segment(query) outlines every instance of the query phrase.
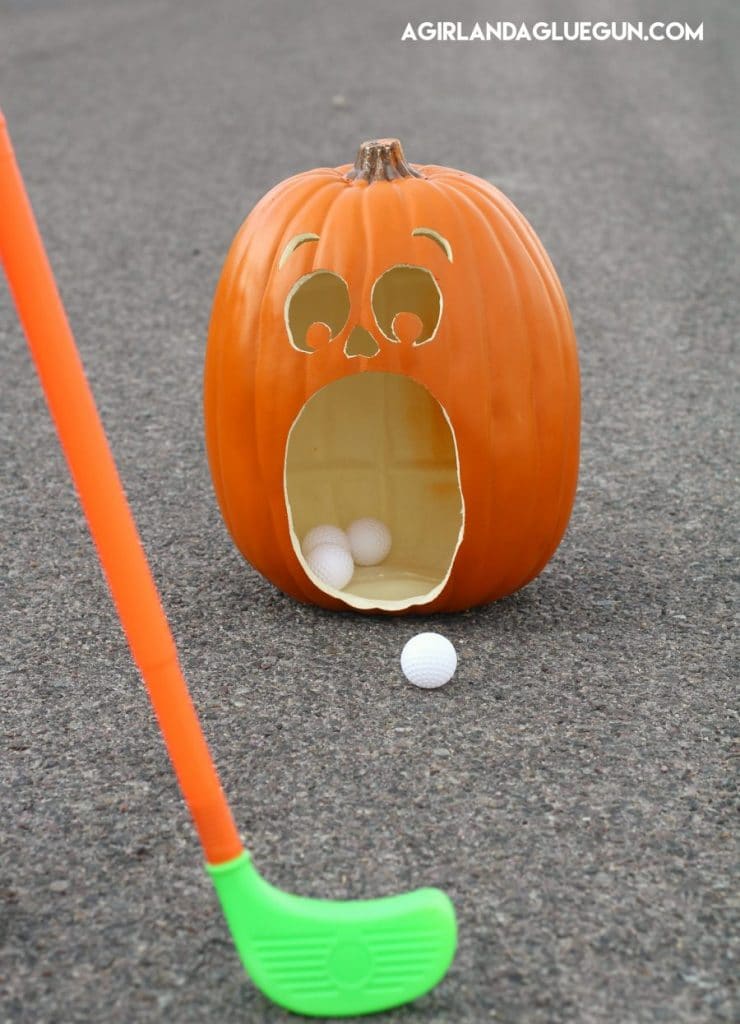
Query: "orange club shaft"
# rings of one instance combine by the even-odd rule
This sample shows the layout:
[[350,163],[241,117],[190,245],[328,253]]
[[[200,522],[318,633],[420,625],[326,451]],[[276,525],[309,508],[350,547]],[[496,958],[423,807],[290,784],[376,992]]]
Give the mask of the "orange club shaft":
[[0,255],[23,329],[109,586],[134,659],[142,675],[184,797],[193,818],[208,862],[215,865],[237,858],[243,848],[181,671],[175,644],[83,368],[15,157],[4,117],[0,111]]

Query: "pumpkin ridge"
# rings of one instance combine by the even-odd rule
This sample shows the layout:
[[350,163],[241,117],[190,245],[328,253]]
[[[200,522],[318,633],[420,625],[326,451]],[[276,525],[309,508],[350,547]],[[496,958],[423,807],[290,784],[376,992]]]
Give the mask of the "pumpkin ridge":
[[[558,351],[558,363],[563,391],[567,391],[569,341],[574,347],[576,343],[566,297],[556,271],[542,243],[530,223],[506,195],[492,185],[495,201],[494,205],[501,215],[512,224],[527,251],[548,295],[548,313],[554,325]],[[534,579],[547,563],[559,544],[565,532],[577,484],[577,455],[575,480],[570,488],[566,488],[566,458],[560,460],[558,495],[555,503],[557,511],[553,535],[554,539],[542,545],[528,579]],[[561,447],[564,452],[568,449],[574,411],[571,403],[565,403]],[[488,195],[488,189],[482,188],[483,179],[472,178],[470,184],[479,194]],[[580,406],[577,393],[576,408]]]
[[[430,177],[426,180],[447,207],[449,217],[455,220],[459,230],[459,239],[463,240],[466,247],[466,253],[473,256],[468,262],[478,265],[477,244],[472,238],[464,213],[454,195],[439,179]],[[467,283],[467,288],[474,287],[476,292],[467,296],[470,308],[474,311],[478,328],[475,335],[483,362],[487,368],[488,377],[492,377],[491,350],[487,343],[487,320],[482,311],[483,286],[480,275],[471,275]],[[475,524],[469,524],[469,502],[465,500],[466,488],[461,485],[461,492],[464,504],[463,521],[463,535],[456,550],[451,569],[460,558],[465,559],[465,542],[468,529],[475,533]],[[487,414],[481,418],[488,424],[485,441],[485,447],[489,454],[491,449],[490,437],[492,425],[491,408],[491,392],[486,389]],[[454,574],[450,573],[450,600],[465,604],[465,599],[461,592],[461,583],[454,580]],[[458,472],[462,485],[464,453],[460,451],[460,443],[457,439],[458,455]],[[474,563],[482,581],[486,570],[486,559],[475,559]],[[492,506],[492,494],[490,485],[485,487],[485,509],[490,510]],[[461,348],[458,358],[466,358],[466,351]],[[483,514],[485,521],[492,522],[494,517]],[[455,423],[452,413],[448,412],[455,433]],[[459,251],[461,243],[458,239],[454,250]],[[463,339],[452,339],[461,345]]]
[[554,267],[543,245],[532,226],[524,215],[509,198],[494,185],[474,176],[470,176],[465,186],[490,203],[500,216],[506,219],[522,244],[527,250],[534,264],[542,275],[554,306],[565,301],[563,290]]
[[[448,188],[468,209],[482,230],[488,236],[492,237],[495,247],[498,252],[502,267],[511,279],[512,273],[510,263],[485,213],[464,190],[456,187],[461,179],[439,181],[443,188]],[[484,328],[480,340],[490,378],[494,380],[501,375],[501,368],[493,362],[494,353],[488,339],[497,335],[498,327],[485,303],[483,320]],[[494,593],[497,597],[509,592],[512,588],[506,575]],[[490,559],[480,558],[477,563],[480,568],[480,576],[483,586],[486,586],[485,576]],[[495,532],[489,532],[486,551],[495,551],[498,544]],[[496,427],[493,415],[489,435],[491,437],[492,453],[497,451],[497,439],[493,437]],[[495,505],[492,497],[488,503],[488,507],[493,510],[494,514],[489,517],[489,522],[495,522]],[[483,274],[479,276],[480,293],[485,294]],[[476,254],[476,263],[481,266],[483,262]],[[510,288],[511,292],[516,292],[516,288]],[[510,555],[507,550],[507,562]]]
[[[506,196],[497,189],[496,194],[502,201],[498,207],[502,215],[521,232],[523,243],[528,250],[534,266],[543,283],[549,298],[548,313],[554,325],[558,351],[558,363],[563,391],[567,391],[567,368],[568,342],[576,343],[566,297],[554,266],[538,236],[526,218]],[[560,459],[558,494],[555,504],[557,511],[555,518],[554,540],[542,546],[529,578],[534,579],[547,563],[559,544],[565,532],[574,495],[577,485],[577,461],[576,457],[576,478],[570,489],[566,488],[566,459]],[[573,413],[572,403],[565,403],[561,448],[568,449]],[[581,406],[578,400],[576,406]]]
[[[531,447],[535,454],[536,464],[535,474],[536,486],[532,488],[531,494],[529,519],[533,521],[537,519],[537,507],[542,499],[543,464],[542,451],[543,425],[541,420],[538,397],[536,393],[535,382],[540,379],[541,373],[536,372],[538,349],[541,344],[537,331],[533,328],[530,311],[532,304],[522,292],[522,283],[520,275],[514,272],[512,267],[512,276],[517,296],[521,319],[524,325],[527,344],[529,372],[528,383],[529,406],[532,412],[534,443]],[[552,306],[549,293],[542,279],[537,266],[526,246],[522,246],[527,264],[533,272],[546,300],[544,304],[552,321]],[[510,222],[492,199],[486,202],[487,198],[483,191],[475,189],[475,195],[485,202],[487,207],[494,207],[510,233],[520,245],[522,240],[517,227]],[[535,550],[535,564],[539,557],[540,544]],[[529,568],[522,574],[529,579],[531,578]],[[544,542],[548,544],[549,530]]]
[[[220,400],[223,391],[224,367],[226,348],[214,326],[220,319],[220,309],[229,301],[235,303],[240,310],[243,305],[242,297],[237,294],[234,286],[236,274],[249,247],[249,241],[245,242],[235,266],[231,272],[230,261],[233,249],[241,240],[238,232],[225,263],[230,269],[228,277],[223,274],[219,282],[211,316],[205,373],[204,416],[207,426],[207,446],[214,483],[224,510],[224,518],[230,534],[234,536],[232,529],[231,495],[223,477],[225,434],[222,428],[222,418],[228,414],[225,402]],[[209,361],[214,350],[214,338],[216,346],[215,350],[216,368],[211,375]],[[210,418],[207,411],[211,402],[218,411]]]
[[[528,234],[524,230],[527,220],[509,201],[504,209],[497,204],[494,197],[489,197],[486,189],[474,187],[475,193],[486,206],[495,212],[496,217],[506,223],[525,252],[529,264],[541,286],[548,317],[553,329],[549,334],[554,336],[556,358],[547,359],[552,374],[556,361],[562,390],[566,394],[568,390],[567,377],[563,363],[563,340],[561,332],[561,320],[557,312],[563,306],[554,302],[552,290],[546,279],[549,267],[544,267],[537,258],[539,250],[532,252],[528,244]],[[541,537],[527,571],[527,582],[533,579],[538,572],[548,561],[560,542],[563,532],[561,507],[564,499],[564,481],[568,462],[567,455],[570,445],[567,427],[565,421],[559,431],[558,448],[558,478],[557,497],[552,506],[547,509],[547,518],[551,528],[541,530]],[[537,476],[539,484],[537,488],[538,501],[541,508],[542,476],[541,472],[542,462],[541,439],[544,435],[540,426],[537,431],[537,449],[540,471]],[[570,421],[571,413],[569,403],[565,402],[564,416]],[[532,398],[532,407],[537,416],[540,402]],[[516,220],[513,224],[508,213],[509,209],[516,213]],[[539,381],[544,375],[540,372],[533,375],[533,380]],[[533,331],[527,331],[529,337],[537,337]],[[523,306],[525,314],[529,304]],[[503,196],[496,190],[496,195]]]
[[[221,454],[222,436],[219,416],[209,417],[208,410],[212,407],[216,409],[219,405],[221,371],[224,355],[224,345],[214,345],[211,341],[213,335],[212,330],[213,312],[221,306],[225,300],[221,294],[229,292],[230,281],[222,275],[219,279],[214,297],[203,374],[203,389],[202,412],[206,435],[206,450],[214,489],[218,499],[224,506],[226,502],[226,489],[223,478]],[[215,362],[215,369],[211,369]]]
[[[411,346],[396,342],[386,344],[393,371],[414,380],[425,388],[441,408],[451,433],[455,449],[456,473],[461,503],[461,513],[464,522],[464,502],[460,485],[460,471],[458,445],[448,407],[440,394],[439,389],[420,372],[418,351]],[[407,181],[404,187],[395,189],[393,201],[399,212],[392,220],[397,226],[402,245],[413,241],[413,230],[429,219],[428,213],[422,214],[422,210],[428,211],[429,182],[419,179]],[[444,580],[439,582],[442,588],[430,601],[420,602],[416,607],[417,612],[423,606],[424,610],[433,611],[439,606],[442,594],[451,595],[450,577],[460,544],[459,537],[446,569]],[[403,260],[396,259],[389,265],[384,266],[383,273],[395,265],[420,266],[419,261],[405,251]],[[441,325],[444,317],[444,297],[442,299]]]
[[[510,239],[503,238],[487,214],[487,210],[477,201],[477,197],[468,193],[463,187],[449,183],[449,187],[459,196],[464,197],[476,212],[494,243],[501,261],[501,268],[506,274],[509,281],[509,292],[515,307],[517,336],[508,338],[508,344],[518,346],[527,367],[528,424],[524,446],[529,453],[535,452],[538,463],[540,458],[539,448],[540,434],[537,407],[533,394],[533,368],[531,332],[528,328],[528,319],[515,264],[517,254],[510,244]],[[527,511],[519,513],[518,547],[509,549],[507,560],[508,564],[521,562],[521,557],[512,558],[522,544],[526,546],[531,536],[530,529],[521,524],[524,519],[528,523],[534,522],[541,474],[530,472],[539,486],[530,489]],[[501,586],[508,592],[521,585],[519,571],[512,577],[510,571]],[[494,325],[493,337],[497,333]]]

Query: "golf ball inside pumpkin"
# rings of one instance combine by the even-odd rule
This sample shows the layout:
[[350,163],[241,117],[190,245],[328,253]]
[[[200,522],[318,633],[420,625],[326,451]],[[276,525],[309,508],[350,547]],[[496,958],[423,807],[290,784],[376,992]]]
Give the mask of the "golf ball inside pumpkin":
[[421,688],[437,688],[448,682],[455,673],[457,665],[457,656],[454,646],[446,637],[434,632],[423,632],[412,637],[404,646],[401,656],[402,671],[409,682]]
[[350,543],[345,531],[335,525],[325,524],[321,524],[312,528],[305,536],[302,543],[302,549],[303,553],[306,558],[316,546],[324,543],[335,544],[350,552]]
[[356,564],[364,566],[371,566],[379,564],[386,559],[391,549],[392,539],[389,528],[380,520],[370,517],[365,517],[356,520],[349,525],[346,532],[349,542],[350,550]]
[[351,554],[338,544],[330,543],[319,543],[307,554],[307,564],[315,576],[325,584],[339,590],[343,589],[350,581],[354,572],[354,564]]

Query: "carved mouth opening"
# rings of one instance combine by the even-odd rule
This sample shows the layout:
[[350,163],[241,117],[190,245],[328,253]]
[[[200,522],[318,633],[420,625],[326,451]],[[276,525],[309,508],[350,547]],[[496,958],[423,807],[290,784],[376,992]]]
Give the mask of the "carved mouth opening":
[[[455,435],[447,414],[435,397],[419,382],[400,374],[364,372],[332,381],[309,398],[292,425],[287,444],[284,472],[285,499],[293,547],[306,573],[323,591],[358,609],[400,610],[431,602],[445,586],[464,533],[464,508]],[[353,521],[367,517],[378,519],[391,530],[391,553],[378,565],[356,565],[351,579],[341,590],[324,582],[311,570],[301,544],[307,532],[320,524],[345,528]]]

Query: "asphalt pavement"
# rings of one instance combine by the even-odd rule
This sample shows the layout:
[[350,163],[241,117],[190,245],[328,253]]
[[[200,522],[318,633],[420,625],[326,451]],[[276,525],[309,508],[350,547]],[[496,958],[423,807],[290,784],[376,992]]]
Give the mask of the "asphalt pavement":
[[[737,839],[733,566],[737,563],[738,87],[740,12],[736,3],[490,3],[170,0],[0,1],[0,96],[81,352],[178,642],[187,676],[240,827],[263,873],[276,885],[311,896],[366,897],[433,883],[449,891],[460,913],[460,953],[443,984],[413,1005],[377,1019],[394,1024],[710,1024],[737,1020]],[[385,618],[323,612],[287,599],[242,562],[220,520],[205,460],[200,390],[209,309],[221,263],[240,221],[269,186],[302,169],[350,162],[360,140],[399,136],[410,161],[453,165],[493,181],[519,205],[547,246],[568,295],[579,341],[583,391],[582,472],[569,532],[545,572],[521,592],[492,606],[445,618]],[[0,1021],[34,1024],[288,1021],[243,975],[201,865],[200,852],[106,592],[7,291],[0,290]],[[406,21],[541,18],[705,21],[703,43],[417,43],[400,41]],[[397,664],[404,640],[424,627],[441,630],[458,646],[460,668],[453,683],[431,694],[405,684]]]

